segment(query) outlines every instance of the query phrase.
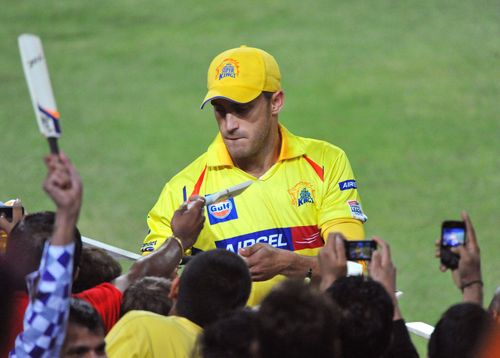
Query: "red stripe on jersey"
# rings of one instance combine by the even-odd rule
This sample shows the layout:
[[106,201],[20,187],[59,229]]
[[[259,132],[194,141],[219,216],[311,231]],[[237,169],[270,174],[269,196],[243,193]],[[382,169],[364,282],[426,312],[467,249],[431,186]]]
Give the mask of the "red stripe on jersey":
[[303,249],[314,248],[318,248],[324,246],[324,242],[321,236],[319,228],[316,226],[299,226],[295,227],[291,227],[291,233],[294,251]]
[[304,155],[304,159],[309,163],[321,180],[322,181],[324,181],[324,167],[319,166],[318,164],[311,159]]
[[198,179],[195,185],[192,193],[190,194],[193,195],[199,195],[199,193],[201,186],[203,182],[207,167],[207,164],[204,169]]

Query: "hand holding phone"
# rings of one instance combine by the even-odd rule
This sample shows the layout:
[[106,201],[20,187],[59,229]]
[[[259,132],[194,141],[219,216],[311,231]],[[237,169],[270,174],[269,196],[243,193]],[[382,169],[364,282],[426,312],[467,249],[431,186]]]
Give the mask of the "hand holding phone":
[[455,247],[465,244],[466,240],[466,229],[464,221],[443,221],[441,231],[440,250],[440,254],[441,262],[444,266],[453,270],[457,269],[460,256],[457,254],[452,252],[450,248]]

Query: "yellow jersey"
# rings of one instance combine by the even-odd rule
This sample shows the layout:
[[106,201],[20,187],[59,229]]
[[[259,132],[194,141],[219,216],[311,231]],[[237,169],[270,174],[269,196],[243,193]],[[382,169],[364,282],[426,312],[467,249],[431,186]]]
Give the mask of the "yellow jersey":
[[[360,198],[352,169],[345,154],[340,148],[323,141],[295,136],[280,124],[281,148],[278,161],[259,179],[234,166],[230,155],[219,133],[206,152],[170,180],[164,187],[158,200],[148,215],[149,232],[140,250],[145,254],[154,250],[172,234],[170,222],[174,212],[191,194],[208,195],[249,180],[254,182],[241,194],[205,208],[206,221],[197,241],[192,249],[192,253],[218,248],[229,250],[237,253],[239,248],[250,246],[256,243],[266,243],[278,248],[293,251],[299,254],[313,256],[317,254],[329,232],[340,231],[350,239],[363,240],[364,236],[363,222],[367,219],[362,210]],[[266,286],[265,282],[255,284]]]
[[196,355],[196,341],[199,335],[202,331],[202,328],[184,317],[174,316],[165,316],[150,312],[144,311],[131,311],[122,317],[106,336],[106,352],[109,358],[118,357],[142,358],[143,357],[167,357],[190,358]]

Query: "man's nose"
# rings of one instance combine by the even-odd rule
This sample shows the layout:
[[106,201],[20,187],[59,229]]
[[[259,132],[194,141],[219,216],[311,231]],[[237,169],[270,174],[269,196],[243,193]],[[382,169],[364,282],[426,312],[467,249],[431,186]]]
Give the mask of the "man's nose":
[[226,129],[228,132],[232,132],[239,128],[239,120],[236,116],[229,112],[227,112],[225,118]]

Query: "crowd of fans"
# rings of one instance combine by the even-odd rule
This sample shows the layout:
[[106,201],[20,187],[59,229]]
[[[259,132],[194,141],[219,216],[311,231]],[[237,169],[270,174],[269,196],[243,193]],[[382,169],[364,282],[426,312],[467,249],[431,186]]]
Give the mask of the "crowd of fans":
[[[396,271],[388,244],[380,238],[374,238],[378,245],[368,266],[369,275],[348,277],[343,237],[340,233],[331,235],[318,256],[322,281],[288,280],[275,287],[259,307],[245,307],[251,288],[251,277],[245,261],[234,253],[218,249],[197,254],[179,271],[184,247],[191,247],[203,225],[200,210],[204,203],[201,197],[190,198],[194,205],[183,205],[173,216],[172,223],[183,236],[165,242],[158,251],[135,262],[125,274],[113,257],[98,249],[82,248],[81,237],[76,225],[81,204],[82,183],[67,156],[48,155],[46,162],[48,173],[43,187],[57,207],[56,212],[44,212],[24,215],[19,202],[14,203],[12,218],[0,217],[0,228],[7,236],[7,247],[0,260],[0,357],[79,357],[302,357],[419,357],[406,328],[396,295]],[[447,309],[438,322],[428,344],[428,357],[500,357],[500,291],[496,293],[487,310],[483,309],[483,292],[478,241],[468,215],[464,213],[468,242],[455,250],[460,256],[458,268],[452,272],[455,284],[463,293],[463,301]]]

